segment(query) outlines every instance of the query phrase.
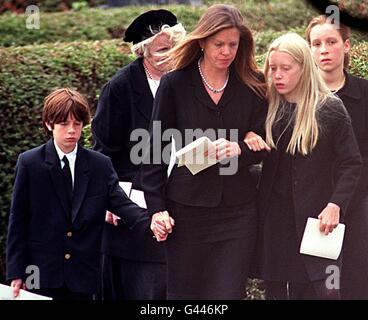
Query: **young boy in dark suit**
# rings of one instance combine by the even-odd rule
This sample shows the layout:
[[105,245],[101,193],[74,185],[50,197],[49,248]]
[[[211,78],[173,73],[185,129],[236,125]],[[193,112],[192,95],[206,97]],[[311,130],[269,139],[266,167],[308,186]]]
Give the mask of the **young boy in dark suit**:
[[148,218],[145,211],[130,201],[118,184],[118,178],[108,157],[94,151],[85,149],[78,144],[81,134],[82,128],[90,122],[90,115],[88,103],[78,92],[66,88],[53,91],[45,100],[42,118],[44,129],[53,137],[47,143],[21,154],[17,163],[15,181],[9,223],[7,245],[7,278],[11,283],[15,296],[19,294],[19,289],[25,287],[27,266],[35,266],[39,271],[39,279],[40,287],[32,292],[50,296],[56,299],[92,299],[93,295],[98,292],[100,277],[100,252],[102,231],[104,224],[106,209],[118,215],[129,228],[142,231],[147,227],[148,235]]

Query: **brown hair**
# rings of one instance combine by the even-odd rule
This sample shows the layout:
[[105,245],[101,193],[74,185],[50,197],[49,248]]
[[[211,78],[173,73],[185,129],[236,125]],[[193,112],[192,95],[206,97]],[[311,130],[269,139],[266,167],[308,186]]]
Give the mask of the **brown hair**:
[[[310,37],[311,29],[317,25],[330,24],[334,25],[334,22],[325,15],[320,15],[320,16],[313,18],[310,22],[307,28],[305,33],[305,37],[309,44],[310,46],[311,44]],[[350,39],[350,33],[351,35],[350,28],[340,22],[339,23],[339,28],[335,28],[339,33],[343,41],[344,42],[349,39]],[[344,58],[344,68],[347,69],[349,65],[349,59],[350,61],[349,53],[345,53]]]
[[255,59],[255,45],[251,30],[245,25],[244,20],[239,10],[232,6],[223,4],[219,4],[210,6],[200,19],[195,29],[189,34],[185,40],[171,50],[167,52],[167,61],[172,65],[175,70],[181,69],[191,64],[201,56],[200,40],[204,40],[225,29],[236,27],[240,33],[240,40],[238,50],[234,62],[236,72],[240,79],[254,91],[260,95],[264,95],[265,91],[265,83],[260,80],[260,73],[258,70]]
[[90,113],[90,109],[87,100],[78,92],[69,88],[62,88],[54,91],[47,96],[44,101],[44,105],[42,115],[42,122],[44,130],[50,135],[51,134],[46,125],[47,122],[53,129],[54,124],[60,123],[66,121],[69,115],[73,115],[76,120],[82,122],[84,126],[90,123],[91,118]]

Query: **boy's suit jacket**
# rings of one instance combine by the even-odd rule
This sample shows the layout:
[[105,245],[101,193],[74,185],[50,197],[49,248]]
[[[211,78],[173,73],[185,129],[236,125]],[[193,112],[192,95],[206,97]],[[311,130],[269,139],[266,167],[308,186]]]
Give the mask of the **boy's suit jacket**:
[[74,193],[71,209],[68,201],[62,174],[61,165],[52,139],[45,144],[21,154],[18,159],[9,224],[7,250],[7,279],[26,278],[25,271],[28,265],[36,265],[40,271],[40,288],[59,288],[65,283],[71,291],[91,293],[97,292],[100,276],[100,258],[101,236],[105,218],[106,209],[120,216],[128,227],[147,236],[147,241],[153,241],[148,230],[149,220],[144,210],[132,203],[118,185],[118,178],[108,157],[94,151],[78,146],[75,168]]

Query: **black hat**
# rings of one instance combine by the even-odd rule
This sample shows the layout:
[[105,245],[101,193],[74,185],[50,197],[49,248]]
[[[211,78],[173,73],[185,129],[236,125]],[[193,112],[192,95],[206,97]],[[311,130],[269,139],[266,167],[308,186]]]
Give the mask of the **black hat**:
[[124,40],[126,42],[132,42],[135,44],[153,36],[150,30],[150,28],[154,30],[158,30],[164,25],[173,26],[177,24],[177,19],[175,15],[169,11],[162,9],[157,10],[151,10],[144,13],[137,17],[129,26],[126,30]]

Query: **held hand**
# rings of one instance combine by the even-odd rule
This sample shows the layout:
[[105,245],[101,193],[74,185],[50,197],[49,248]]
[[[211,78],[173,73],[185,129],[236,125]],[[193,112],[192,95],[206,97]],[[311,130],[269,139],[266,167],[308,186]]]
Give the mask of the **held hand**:
[[320,231],[327,235],[332,232],[333,232],[334,228],[336,228],[339,223],[340,215],[340,207],[333,203],[328,203],[328,204],[319,215],[318,217],[320,220]]
[[22,280],[23,279],[16,279],[12,280],[10,287],[11,286],[13,289],[13,296],[16,297],[19,295],[20,288],[21,289],[26,289],[25,286],[25,285]]
[[175,224],[175,223],[174,219],[170,217],[168,212],[166,211],[161,211],[154,214],[153,214],[151,222],[151,229],[157,241],[164,241],[166,240],[169,233],[172,233],[172,229]]
[[216,157],[216,159],[221,161],[221,160],[238,156],[241,154],[241,150],[237,142],[228,141],[228,140],[222,138],[214,141],[215,149],[211,150],[210,149],[208,153],[205,153],[205,156],[212,157]]
[[119,222],[117,221],[121,219],[121,218],[108,211],[106,211],[105,221],[116,226],[117,226]]
[[244,139],[244,141],[247,145],[250,150],[255,151],[260,151],[262,150],[271,151],[271,147],[269,147],[263,139],[262,137],[251,131],[247,133]]

